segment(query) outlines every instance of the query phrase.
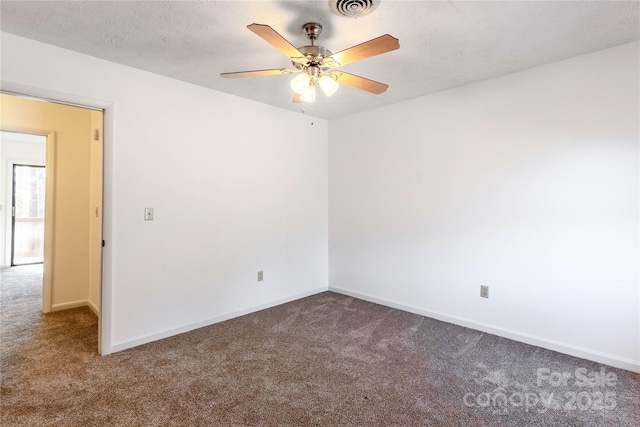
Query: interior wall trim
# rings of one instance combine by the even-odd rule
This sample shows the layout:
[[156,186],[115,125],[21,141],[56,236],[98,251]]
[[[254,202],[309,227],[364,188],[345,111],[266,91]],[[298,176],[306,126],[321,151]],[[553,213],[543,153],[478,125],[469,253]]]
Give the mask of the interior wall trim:
[[95,315],[99,317],[99,309],[98,307],[93,301],[89,300],[87,302],[87,306],[93,311]]
[[87,306],[89,306],[89,304],[88,300],[76,300],[78,301],[65,302],[67,303],[53,304],[51,307],[51,312],[60,311],[75,308]]
[[329,286],[329,291],[408,312],[449,323],[506,338],[580,358],[634,372],[640,373],[640,361],[620,357],[540,337],[502,328],[460,317],[429,310],[387,299],[334,286]]
[[3,89],[0,89],[0,93],[17,97],[37,101],[46,102],[50,103],[63,105],[88,109],[96,111],[104,111],[104,109],[98,107],[70,102],[67,102],[45,97],[36,96],[32,96],[26,95],[22,93],[11,91]]
[[131,348],[180,334],[228,320],[245,315],[290,302],[323,292],[327,292],[327,286],[300,293],[294,294],[290,296],[249,307],[229,312],[216,316],[204,319],[196,322],[185,324],[179,327],[161,330],[154,333],[141,335],[129,340],[116,343],[111,346],[110,353],[113,353]]

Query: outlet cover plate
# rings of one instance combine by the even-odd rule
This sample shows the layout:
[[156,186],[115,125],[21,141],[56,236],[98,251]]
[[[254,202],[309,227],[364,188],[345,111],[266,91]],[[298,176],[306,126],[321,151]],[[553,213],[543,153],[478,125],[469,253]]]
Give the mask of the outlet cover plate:
[[481,285],[481,287],[480,296],[483,298],[489,298],[489,287],[484,285]]

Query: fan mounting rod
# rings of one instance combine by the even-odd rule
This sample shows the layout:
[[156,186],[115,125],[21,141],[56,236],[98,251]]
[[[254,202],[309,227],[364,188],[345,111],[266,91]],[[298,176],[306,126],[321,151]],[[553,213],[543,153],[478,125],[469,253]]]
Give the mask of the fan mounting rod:
[[325,58],[331,56],[332,52],[328,49],[322,46],[313,44],[322,31],[322,24],[310,22],[303,25],[302,28],[311,43],[310,45],[298,47],[298,50],[305,56],[302,58],[291,58],[294,66],[300,70],[304,70],[308,72],[308,68],[312,67],[316,67],[320,70],[326,71],[330,68],[322,62]]

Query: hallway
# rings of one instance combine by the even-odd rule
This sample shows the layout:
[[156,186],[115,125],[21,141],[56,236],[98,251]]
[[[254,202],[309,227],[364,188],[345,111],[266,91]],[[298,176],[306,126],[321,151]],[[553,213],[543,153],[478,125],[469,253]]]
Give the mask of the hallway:
[[[0,269],[0,341],[2,345],[0,351],[0,374],[2,385],[0,396],[3,408],[9,408],[19,400],[24,411],[31,411],[35,406],[52,405],[39,394],[61,386],[71,378],[81,377],[86,369],[86,363],[99,357],[97,353],[97,339],[98,319],[88,307],[84,307],[45,314],[42,313],[42,264]],[[52,412],[65,413],[61,408],[51,408]],[[3,410],[3,421],[7,411]]]

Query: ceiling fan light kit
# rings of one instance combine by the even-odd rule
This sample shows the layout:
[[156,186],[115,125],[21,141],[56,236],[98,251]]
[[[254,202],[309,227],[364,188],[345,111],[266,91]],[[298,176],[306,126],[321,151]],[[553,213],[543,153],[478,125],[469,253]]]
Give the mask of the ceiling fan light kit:
[[329,97],[333,95],[337,90],[339,86],[337,82],[334,74],[330,75],[322,75],[319,80],[319,84],[324,93]]
[[309,103],[315,101],[315,90],[314,83],[311,76],[307,74],[300,74],[294,78],[291,82],[291,87],[295,94],[299,95],[302,102]]
[[290,84],[294,94],[293,102],[299,102],[310,103],[315,101],[316,92],[315,87],[317,82],[324,94],[329,97],[337,91],[340,83],[375,94],[381,93],[387,90],[388,85],[334,69],[341,66],[394,50],[399,49],[399,40],[387,34],[352,47],[334,54],[328,49],[322,46],[316,46],[315,41],[322,31],[322,25],[310,22],[303,25],[302,29],[312,44],[305,46],[295,47],[269,26],[255,23],[247,26],[247,28],[289,57],[294,68],[290,69],[285,68],[222,73],[221,77],[230,78],[298,73],[302,73],[291,80]]

